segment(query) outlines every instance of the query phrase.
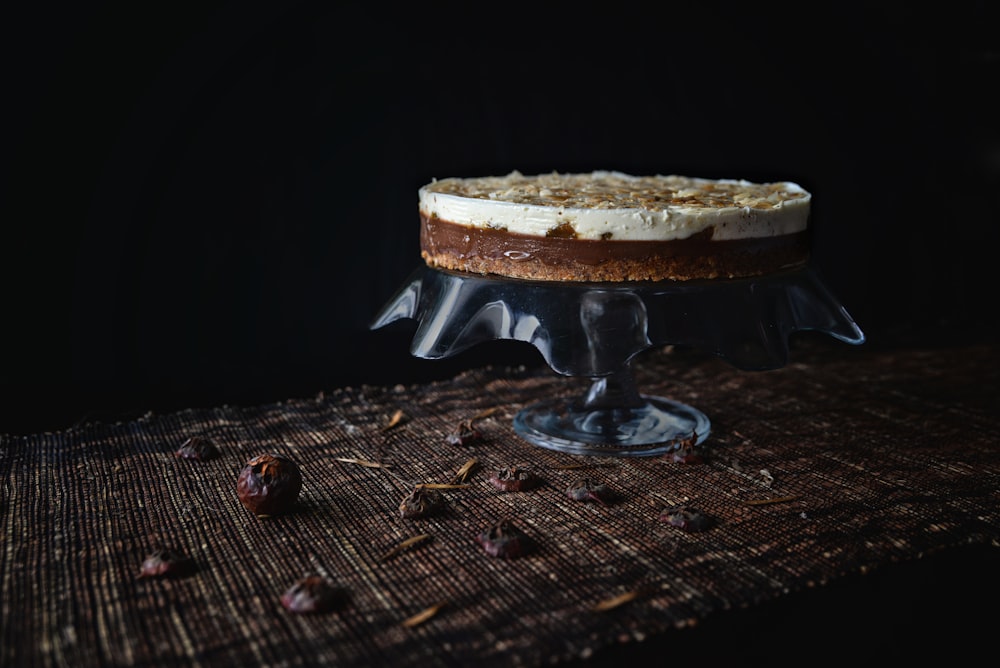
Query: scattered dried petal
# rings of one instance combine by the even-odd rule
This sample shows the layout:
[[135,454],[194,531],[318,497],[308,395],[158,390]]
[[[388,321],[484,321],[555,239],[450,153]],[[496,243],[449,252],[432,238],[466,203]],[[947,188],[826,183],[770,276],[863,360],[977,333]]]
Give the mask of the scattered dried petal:
[[164,547],[157,549],[145,558],[139,574],[139,578],[152,577],[178,577],[190,574],[194,569],[194,560],[174,549]]
[[592,481],[588,478],[583,478],[575,481],[566,488],[566,494],[571,499],[584,502],[595,501],[602,504],[608,504],[613,498],[613,493],[605,484]]
[[444,505],[444,500],[440,492],[423,485],[418,485],[400,502],[399,509],[401,517],[408,519],[420,518],[428,516],[439,510]]
[[414,627],[428,620],[434,616],[448,603],[445,601],[429,607],[403,621],[402,625],[406,627]]
[[433,536],[430,534],[423,534],[406,539],[385,553],[380,557],[380,561],[385,561],[395,556],[409,548],[422,543],[430,539]]
[[611,598],[603,600],[592,607],[591,609],[596,612],[601,612],[610,610],[618,607],[637,598],[643,592],[640,590],[633,590]]
[[400,409],[397,409],[393,414],[388,423],[383,427],[383,431],[389,430],[399,425],[403,420],[405,416],[404,412]]
[[745,505],[756,506],[783,503],[795,500],[799,497],[795,496],[784,496],[782,497],[776,497],[765,499],[750,500],[744,501]]
[[493,486],[502,491],[525,491],[534,488],[540,483],[540,479],[530,471],[514,467],[498,469],[491,477],[490,481]]
[[478,464],[478,460],[475,458],[471,458],[457,471],[452,481],[453,484],[464,483],[473,470]]
[[533,542],[527,535],[514,525],[512,521],[504,519],[477,536],[477,541],[490,556],[509,559],[517,558],[530,552],[533,547]]
[[659,515],[659,519],[671,525],[689,532],[700,532],[708,529],[714,524],[714,520],[704,513],[699,510],[689,506],[680,506],[666,509]]
[[283,607],[292,612],[302,614],[324,613],[334,609],[343,601],[343,593],[326,578],[320,575],[312,574],[306,576],[295,583],[283,593],[280,600]]
[[338,457],[334,460],[342,462],[354,464],[370,468],[388,468],[388,465],[377,462],[354,458],[344,458]]
[[178,449],[174,453],[176,457],[186,459],[201,461],[205,461],[216,458],[219,454],[219,450],[215,444],[210,438],[200,435],[195,435],[184,441]]

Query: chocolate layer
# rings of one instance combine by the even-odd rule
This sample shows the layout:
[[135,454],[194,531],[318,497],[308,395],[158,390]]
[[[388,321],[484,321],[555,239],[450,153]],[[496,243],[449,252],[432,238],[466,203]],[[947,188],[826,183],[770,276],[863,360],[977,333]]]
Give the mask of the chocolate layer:
[[775,237],[713,241],[711,228],[684,240],[659,241],[584,240],[560,237],[534,237],[493,229],[470,228],[421,215],[421,250],[428,263],[452,269],[552,280],[648,280],[729,277],[761,274],[804,262],[808,255],[808,231]]

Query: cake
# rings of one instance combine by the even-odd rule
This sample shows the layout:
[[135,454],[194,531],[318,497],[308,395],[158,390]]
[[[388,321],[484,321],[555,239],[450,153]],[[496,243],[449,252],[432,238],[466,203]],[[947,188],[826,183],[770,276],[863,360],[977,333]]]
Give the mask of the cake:
[[811,194],[794,182],[756,183],[744,180],[699,178],[674,175],[635,176],[615,171],[526,175],[516,171],[503,176],[437,178],[419,189],[420,241],[422,259],[431,267],[478,274],[545,281],[619,282],[734,278],[761,275],[799,267],[808,260],[809,246],[807,238]]

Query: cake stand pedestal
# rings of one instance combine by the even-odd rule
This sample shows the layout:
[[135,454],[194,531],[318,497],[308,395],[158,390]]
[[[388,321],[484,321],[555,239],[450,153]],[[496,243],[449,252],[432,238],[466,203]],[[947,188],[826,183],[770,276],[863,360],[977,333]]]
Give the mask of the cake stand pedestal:
[[418,321],[410,349],[412,356],[428,359],[443,359],[486,341],[509,339],[532,343],[555,373],[592,379],[587,395],[573,399],[547,399],[521,409],[512,423],[520,437],[540,447],[574,454],[627,457],[661,455],[684,446],[701,445],[710,433],[710,419],[700,410],[671,398],[644,395],[638,391],[630,365],[635,355],[654,346],[687,345],[719,356],[742,370],[770,370],[787,364],[789,334],[802,330],[818,330],[846,343],[861,344],[866,339],[858,326],[825,286],[815,267],[754,278],[704,281],[623,283],[585,283],[529,281],[434,269],[420,265],[372,320],[372,330],[404,318]]

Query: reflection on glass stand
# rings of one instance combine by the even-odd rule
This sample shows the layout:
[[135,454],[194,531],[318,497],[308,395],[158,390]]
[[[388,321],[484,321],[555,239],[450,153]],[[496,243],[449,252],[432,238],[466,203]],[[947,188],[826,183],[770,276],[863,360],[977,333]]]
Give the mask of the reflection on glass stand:
[[669,398],[640,394],[629,363],[640,351],[668,344],[691,346],[718,355],[740,369],[763,370],[778,368],[787,363],[789,334],[801,330],[819,330],[850,344],[864,343],[864,334],[828,290],[813,267],[764,277],[731,280],[613,284],[561,283],[508,279],[432,269],[421,265],[377,314],[370,328],[375,329],[404,318],[419,322],[409,351],[418,358],[442,359],[489,340],[510,339],[532,343],[555,373],[592,379],[587,395],[573,399],[547,399],[523,408],[514,418],[515,432],[537,446],[574,454],[610,456],[649,456],[663,454],[684,445],[699,445],[709,436],[710,420],[698,409]]

